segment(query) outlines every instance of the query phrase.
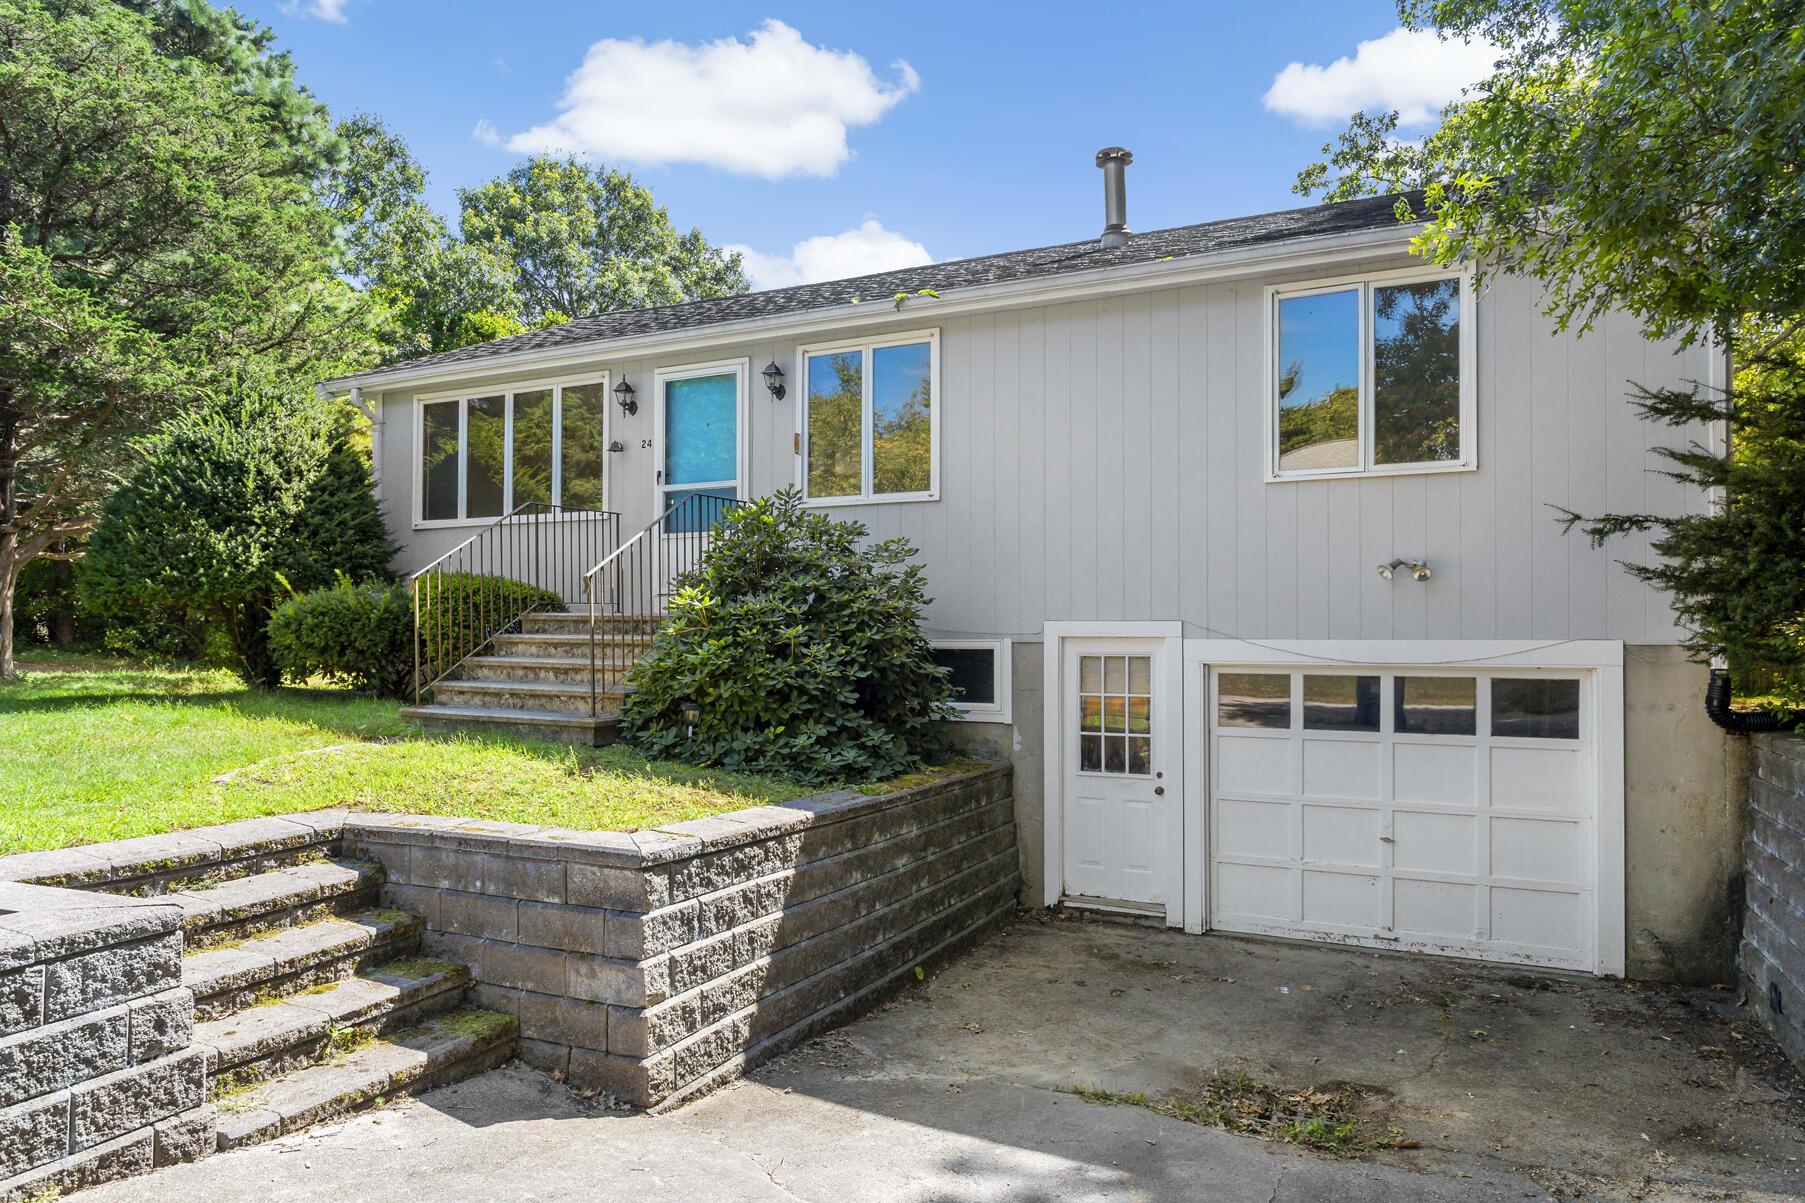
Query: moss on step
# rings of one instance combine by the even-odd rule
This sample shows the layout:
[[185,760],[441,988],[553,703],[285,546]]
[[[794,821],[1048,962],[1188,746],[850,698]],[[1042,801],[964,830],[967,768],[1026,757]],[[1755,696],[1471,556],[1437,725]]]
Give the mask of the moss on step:
[[416,980],[444,974],[455,974],[466,967],[458,963],[425,957],[413,957],[370,967],[362,971],[359,976],[381,980],[394,978]]
[[403,1040],[425,1036],[433,1029],[478,1041],[510,1035],[517,1031],[518,1021],[512,1016],[499,1012],[475,1009],[450,1012],[427,1023],[396,1034],[395,1040]]
[[377,1026],[371,1025],[356,1025],[351,1027],[332,1028],[315,1060],[319,1064],[328,1063],[374,1044],[378,1038]]
[[212,1082],[212,1103],[221,1112],[234,1113],[255,1109],[258,1104],[256,1093],[266,1080],[253,1068],[239,1068],[219,1074]]
[[402,926],[417,920],[419,916],[411,912],[395,908],[377,907],[350,912],[340,917],[343,921],[367,925],[385,924]]

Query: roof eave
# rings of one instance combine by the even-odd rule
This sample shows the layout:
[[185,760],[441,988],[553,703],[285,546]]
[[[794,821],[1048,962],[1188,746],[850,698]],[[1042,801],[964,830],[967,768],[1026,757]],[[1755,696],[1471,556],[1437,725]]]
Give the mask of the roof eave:
[[[1060,299],[1227,278],[1328,259],[1354,259],[1394,253],[1424,227],[1421,222],[1340,233],[1307,236],[1167,259],[1092,268],[947,290],[939,299],[910,298],[910,303],[935,316],[950,316],[1000,305],[1020,306]],[[412,368],[406,363],[324,380],[318,387],[334,394],[354,387],[373,390],[511,373],[524,368],[544,369],[659,350],[736,341],[744,337],[806,331],[823,327],[869,326],[897,320],[893,309],[882,300],[857,302],[613,338],[599,338],[551,348],[531,349],[484,359]]]

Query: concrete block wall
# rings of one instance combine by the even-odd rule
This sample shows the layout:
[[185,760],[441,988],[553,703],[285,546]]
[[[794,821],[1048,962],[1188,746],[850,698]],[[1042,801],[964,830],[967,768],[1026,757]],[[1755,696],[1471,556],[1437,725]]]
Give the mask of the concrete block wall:
[[12,1200],[56,1189],[67,1191],[203,1155],[214,1147],[214,1111],[206,1102],[206,1068],[202,1050],[189,1048],[194,1016],[193,995],[181,988],[182,910],[177,904],[17,883],[0,883],[0,1199]]
[[1765,735],[1754,737],[1754,764],[1749,786],[1749,829],[1745,845],[1745,904],[1738,966],[1752,1007],[1794,1060],[1805,1061],[1805,739],[1792,735]]
[[1020,886],[1010,768],[1003,765],[879,797],[845,791],[629,834],[402,816],[350,815],[345,826],[345,851],[383,863],[390,902],[427,918],[426,946],[471,966],[477,1002],[520,1019],[522,1057],[581,1086],[599,1087],[642,1107],[672,1103],[710,1088],[758,1061],[859,1011],[909,979],[915,968],[965,947],[1011,915]]

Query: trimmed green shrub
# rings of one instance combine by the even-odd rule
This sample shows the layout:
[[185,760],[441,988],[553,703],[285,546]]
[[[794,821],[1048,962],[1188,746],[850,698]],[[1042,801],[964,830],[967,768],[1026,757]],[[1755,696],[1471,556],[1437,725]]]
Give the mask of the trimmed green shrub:
[[[918,552],[903,538],[868,544],[866,526],[804,510],[798,492],[788,491],[729,513],[698,569],[683,575],[650,652],[631,672],[622,723],[626,737],[645,755],[785,774],[807,782],[887,778],[944,751],[946,738],[939,721],[953,716],[949,672],[934,663],[918,622],[927,600],[923,567],[907,563]],[[691,737],[681,721],[684,701],[697,703],[701,720]]]
[[294,595],[273,612],[268,631],[271,653],[283,674],[295,680],[321,676],[392,698],[411,696],[414,665],[412,598],[405,584],[374,581],[356,585],[342,573],[336,586]]
[[421,642],[432,664],[448,665],[462,658],[511,623],[512,617],[529,609],[562,612],[568,608],[557,593],[506,577],[456,573],[434,574],[418,581]]
[[[147,446],[145,459],[105,503],[78,580],[86,607],[106,617],[134,615],[147,608],[181,611],[205,621],[226,643],[228,663],[251,685],[279,685],[281,676],[267,645],[269,613],[287,594],[282,578],[301,591],[331,585],[336,570],[360,578],[384,572],[394,549],[382,527],[366,471],[355,453],[345,454],[345,414],[304,393],[260,381],[235,394],[211,397],[200,410],[177,419]],[[322,563],[321,548],[327,548],[334,562]]]

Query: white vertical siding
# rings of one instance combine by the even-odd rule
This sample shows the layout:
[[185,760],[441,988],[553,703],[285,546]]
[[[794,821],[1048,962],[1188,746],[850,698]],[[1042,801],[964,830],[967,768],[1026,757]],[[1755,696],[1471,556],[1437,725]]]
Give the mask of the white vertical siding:
[[[828,512],[867,523],[875,537],[905,536],[921,548],[934,598],[929,625],[945,634],[1034,635],[1046,619],[1183,619],[1199,635],[1259,638],[1612,638],[1656,644],[1677,637],[1664,597],[1629,577],[1615,561],[1647,559],[1646,537],[1624,538],[1601,550],[1559,531],[1557,509],[1696,509],[1704,501],[1650,471],[1662,466],[1652,449],[1678,436],[1639,420],[1628,399],[1628,383],[1671,384],[1707,378],[1705,352],[1647,343],[1630,320],[1614,316],[1585,337],[1555,331],[1532,283],[1495,277],[1477,295],[1479,469],[1468,472],[1355,480],[1265,482],[1265,281],[1224,282],[939,319],[930,303],[910,304],[893,329],[941,328],[941,501],[840,507]],[[660,366],[749,357],[751,495],[766,494],[797,481],[795,346],[837,336],[830,332],[594,365],[640,388],[641,413],[625,420],[614,410],[611,498],[628,534],[649,520],[653,487],[654,374]],[[411,531],[411,491],[417,487],[411,392],[383,396],[385,497],[405,568],[416,567],[468,536],[474,528]],[[1428,560],[1433,581],[1380,580],[1374,567],[1396,556]],[[772,358],[792,374],[787,401],[772,402],[758,372]]]

